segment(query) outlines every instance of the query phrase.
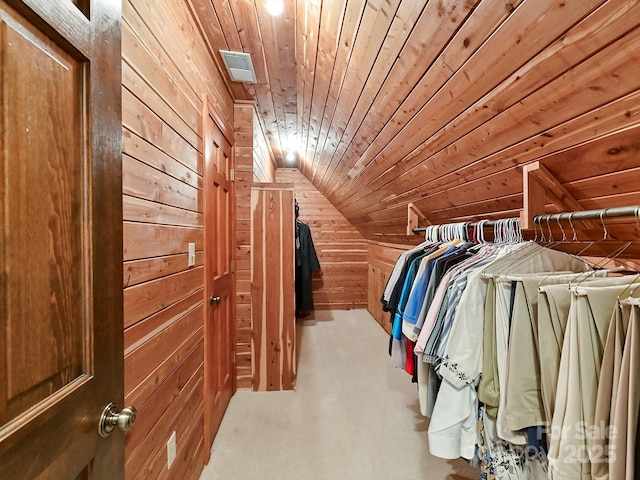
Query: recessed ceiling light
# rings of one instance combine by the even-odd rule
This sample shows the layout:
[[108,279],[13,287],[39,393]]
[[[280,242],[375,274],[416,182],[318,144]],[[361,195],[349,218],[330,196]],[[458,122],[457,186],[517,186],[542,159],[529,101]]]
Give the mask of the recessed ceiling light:
[[284,4],[283,0],[266,0],[265,5],[267,12],[272,16],[277,16],[281,15],[284,9]]
[[286,163],[291,164],[295,163],[297,155],[295,151],[293,150],[286,150],[284,158]]

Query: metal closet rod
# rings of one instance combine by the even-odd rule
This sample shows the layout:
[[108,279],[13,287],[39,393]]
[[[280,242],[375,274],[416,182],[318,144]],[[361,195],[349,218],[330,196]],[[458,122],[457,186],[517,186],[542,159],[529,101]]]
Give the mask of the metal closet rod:
[[533,220],[535,224],[541,225],[544,222],[568,220],[570,221],[579,220],[590,220],[619,217],[640,217],[640,205],[636,206],[616,207],[594,210],[567,212],[534,216]]
[[[578,220],[594,220],[607,218],[626,217],[636,217],[640,220],[640,205],[635,206],[615,207],[595,210],[591,210],[539,215],[533,217],[534,223],[540,225],[544,222],[569,220],[571,221]],[[519,220],[519,216],[505,219],[482,221],[483,227],[493,227],[498,222],[506,220]],[[474,222],[460,222],[436,225],[439,226],[450,225],[458,223],[467,223],[467,228],[473,227],[481,222],[479,220]],[[418,227],[411,230],[415,233],[425,232],[428,227]]]
[[[482,223],[483,227],[491,227],[495,226],[497,222],[503,222],[506,220],[520,220],[520,217],[514,217],[510,218],[495,220],[486,220],[470,222],[457,222],[445,224],[431,225],[441,227],[447,225],[455,225],[465,223],[467,228],[471,228],[481,223]],[[415,233],[425,232],[428,227],[417,227],[412,229],[412,232]]]

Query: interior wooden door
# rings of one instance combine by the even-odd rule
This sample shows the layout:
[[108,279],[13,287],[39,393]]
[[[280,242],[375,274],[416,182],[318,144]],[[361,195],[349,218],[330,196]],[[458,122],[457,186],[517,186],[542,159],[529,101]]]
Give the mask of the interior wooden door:
[[121,136],[120,1],[107,0],[52,1],[48,0],[0,1],[1,49],[1,126],[2,138],[0,199],[0,465],[1,479],[120,479],[124,477],[124,436],[119,431],[104,439],[98,433],[99,420],[104,407],[112,401],[122,407],[123,393]]
[[235,232],[234,206],[235,196],[233,178],[234,160],[230,133],[224,131],[209,100],[205,96],[204,107],[204,167],[205,185],[204,189],[205,209],[205,300],[206,304],[205,335],[205,434],[205,463],[209,458],[211,445],[221,422],[231,397],[235,390],[235,368],[234,359],[235,331],[233,327],[235,315],[235,289],[234,274],[232,270]]

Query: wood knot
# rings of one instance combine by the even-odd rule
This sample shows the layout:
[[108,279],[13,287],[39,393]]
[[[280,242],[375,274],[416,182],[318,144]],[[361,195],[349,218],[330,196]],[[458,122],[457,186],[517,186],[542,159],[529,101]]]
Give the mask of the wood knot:
[[624,150],[624,148],[620,147],[612,147],[608,149],[607,152],[610,155],[617,155],[623,152]]

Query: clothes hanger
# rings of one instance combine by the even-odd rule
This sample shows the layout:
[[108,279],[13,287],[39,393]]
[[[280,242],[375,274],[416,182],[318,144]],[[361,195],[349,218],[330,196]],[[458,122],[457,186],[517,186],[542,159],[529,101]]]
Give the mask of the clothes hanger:
[[[504,276],[516,266],[526,261],[539,253],[540,246],[533,242],[527,241],[518,241],[523,236],[520,234],[515,234],[515,225],[519,225],[519,219],[516,223],[510,219],[497,220],[499,226],[497,232],[507,232],[503,235],[498,233],[498,239],[503,241],[502,247],[512,248],[512,250],[506,253],[503,257],[496,259],[496,262],[492,262],[491,268],[500,270],[496,273],[488,273],[483,269],[482,276],[486,278],[492,278],[498,276]],[[509,233],[509,228],[514,231]]]
[[502,233],[500,221],[495,219],[494,223],[493,236],[493,243],[503,243]]
[[[594,264],[591,271],[583,272],[578,273],[576,277],[572,281],[584,275],[584,279],[588,278],[596,273],[596,268]],[[568,241],[565,230],[560,221],[560,216],[556,217],[556,219],[559,227],[562,233],[562,240],[559,242],[563,243]],[[572,240],[573,242],[577,241],[577,234],[572,222],[572,218],[575,212],[571,212],[569,215],[569,224],[571,227],[573,234]],[[585,262],[590,263],[584,259]],[[579,254],[575,256],[581,256]],[[605,229],[606,232],[606,226]]]
[[524,242],[524,238],[521,226],[520,218],[515,218],[510,220],[513,231],[514,238],[514,242]]
[[[560,221],[559,215],[556,220],[562,233],[562,239],[557,242],[549,243],[547,241],[544,231],[544,227],[542,218],[538,222],[538,217],[534,217],[534,238],[531,242],[535,243],[542,242],[549,244],[544,247],[551,248],[559,244],[567,241],[566,233]],[[540,287],[550,276],[557,275],[566,275],[572,273],[563,269],[570,263],[571,260],[569,260],[559,268],[551,272],[540,281],[538,285]],[[569,216],[569,222],[573,232],[573,241],[577,241],[577,236],[574,226],[573,228],[572,217],[574,213],[573,211]],[[552,232],[549,223],[551,219],[547,218],[547,229],[549,233],[549,241],[553,240]],[[519,280],[521,277],[508,277],[513,280]],[[538,235],[538,225],[540,225],[540,232]]]
[[[614,260],[622,254],[628,247],[635,242],[630,241],[619,247],[610,254],[604,256],[601,261],[592,264],[592,268],[595,270],[604,270],[609,273],[622,271],[623,269],[616,267],[609,269],[604,269],[603,266],[606,261]],[[600,214],[600,219],[603,229],[603,239],[590,243],[587,248],[599,242],[607,241],[610,236],[605,224],[604,219],[607,209],[604,209]],[[579,255],[583,254],[584,250],[579,254]],[[637,217],[636,218],[636,222],[638,222]]]
[[534,222],[533,220],[534,226],[534,238],[532,241],[537,243],[538,241],[538,231],[537,226],[536,217],[534,217]]
[[477,222],[477,227],[478,231],[477,232],[480,243],[484,244],[488,243],[486,240],[484,233],[484,227],[488,222],[488,220],[481,220]]
[[463,222],[462,230],[465,238],[466,242],[470,242],[472,240],[469,238],[468,225],[469,227],[469,222]]
[[[638,296],[634,296],[636,292],[640,287],[640,274],[640,272],[620,295],[618,295],[617,302],[625,302],[632,305],[640,306],[640,299]],[[629,292],[625,299],[621,297],[634,283],[635,285]]]
[[437,234],[438,236],[437,229],[437,225],[430,225],[425,228],[425,239],[429,246],[430,245],[438,241]]
[[[618,257],[630,246],[635,242],[630,241],[624,244],[606,256],[600,261],[595,263],[589,262],[593,270],[587,272],[583,272],[579,274],[570,282],[570,286],[577,288],[582,283],[599,272],[611,273],[624,271],[626,267],[616,267],[607,269],[603,268],[605,262],[614,260]],[[603,229],[603,237],[601,241],[605,241],[610,237],[604,221],[604,217],[606,214],[606,209],[600,213],[600,218]],[[575,240],[577,236],[573,225],[570,221],[573,231]],[[589,244],[586,248],[589,248],[598,241]],[[577,255],[580,256],[584,253],[585,249],[584,249]],[[572,220],[570,214],[569,220]],[[574,284],[577,280],[578,284]],[[640,273],[636,271],[635,273]]]
[[565,231],[560,221],[560,217],[558,216],[556,219],[559,227],[562,233],[562,237],[561,242],[566,242],[567,240],[566,232]]
[[[634,278],[624,290],[617,296],[617,301],[620,302],[623,294],[635,283],[640,279],[640,271]],[[626,300],[635,305],[640,305],[640,299],[632,298],[633,294],[638,287],[638,285],[630,290],[629,294]],[[636,226],[640,229],[640,209],[636,206],[635,213]]]
[[444,225],[440,225],[439,229],[440,239],[441,242],[448,242],[450,237],[450,225],[448,224],[442,224]]
[[546,217],[547,227],[549,237],[548,241],[549,243],[548,247],[550,248],[557,245],[559,242],[553,240],[553,233],[550,224],[550,216]]
[[[615,267],[609,268],[607,269],[601,268],[608,273],[631,273],[635,274],[640,272],[637,268],[630,267],[622,264]],[[622,254],[627,248],[635,243],[634,241],[630,241],[622,246],[616,251],[614,251],[615,256],[611,257],[607,256],[603,261],[607,260],[614,260]],[[640,207],[636,207],[634,215],[636,225],[640,230]]]
[[[536,245],[538,240],[537,222],[534,222],[534,240],[526,241],[523,236],[519,218],[514,219],[508,219],[508,242],[513,244],[524,243]],[[521,277],[509,274],[509,270],[511,270],[539,253],[538,248],[534,248],[523,252],[523,256],[513,259],[513,261],[503,268],[501,272],[498,276],[509,280],[516,281],[521,280]],[[544,233],[541,226],[541,236],[544,237]]]
[[493,250],[498,246],[494,241],[490,241],[486,238],[485,234],[485,230],[486,226],[489,222],[489,220],[485,219],[478,221],[478,235],[480,243],[484,249],[489,249]]
[[[528,260],[539,253],[538,243],[533,241],[525,241],[520,225],[520,221],[517,217],[516,219],[507,219],[506,222],[508,234],[507,237],[507,242],[513,245],[523,244],[522,247],[517,249],[510,255],[511,259],[510,263],[502,267],[502,272],[506,273],[510,270]],[[518,253],[515,257],[512,255]]]
[[[603,229],[603,239],[597,240],[591,242],[577,254],[574,256],[583,256],[586,251],[594,245],[606,241],[609,237],[609,233],[607,229],[606,225],[604,221],[604,216],[606,213],[607,209],[603,209],[599,215],[601,224]],[[578,241],[577,234],[572,222],[572,217],[576,212],[571,212],[569,216],[569,223],[571,227],[573,232],[573,236],[572,241],[574,242]],[[559,223],[559,217],[558,220]]]
[[[626,263],[622,263],[620,260],[621,265],[619,266],[619,270],[615,270],[619,272],[629,273],[633,273],[640,272],[638,261],[634,260],[628,260],[632,263],[632,267]],[[640,231],[640,206],[636,206],[634,214],[635,221],[637,229]],[[633,242],[636,243],[638,242]]]
[[[583,272],[577,273],[573,279],[569,282],[572,286],[576,287],[599,272],[610,273],[631,273],[640,275],[639,270],[633,268],[629,269],[628,265],[615,267],[606,269],[602,268],[605,262],[614,260],[632,245],[637,242],[631,241],[625,243],[612,252],[603,257],[601,261],[595,263],[584,258],[580,259],[591,267],[591,270]],[[603,231],[603,235],[602,239],[592,241],[573,257],[581,257],[590,249],[595,245],[607,241],[611,238],[604,219],[606,215],[607,209],[603,209],[599,216]],[[573,216],[575,212],[569,214],[568,220],[573,235],[571,241],[575,242],[579,241],[573,222]],[[552,272],[539,282],[539,287],[551,276],[564,269],[566,263],[558,270]],[[636,224],[640,230],[640,208],[636,206],[635,214]],[[559,243],[566,240],[566,234],[560,223],[560,216],[556,217],[564,237]],[[541,236],[544,237],[543,225],[541,220]],[[536,220],[534,216],[534,227],[537,237]],[[631,283],[636,282],[635,276]]]
[[453,225],[454,233],[455,237],[464,241],[464,242],[468,242],[469,240],[467,229],[467,226],[468,222],[460,222]]
[[443,237],[442,239],[447,242],[449,242],[453,240],[452,229],[453,225],[451,224],[447,224],[445,225],[444,226],[443,233]]
[[[554,248],[568,240],[565,230],[560,222],[560,216],[555,217],[563,237],[557,241],[553,239],[553,232],[551,228],[551,215],[543,219],[534,216],[534,229],[535,233],[534,242],[543,242],[545,248]],[[567,274],[566,268],[574,259],[578,259],[586,265],[592,266],[589,262],[582,258],[580,258],[582,254],[596,242],[592,242],[577,254],[571,254],[571,258],[555,270],[548,273],[538,284],[540,288],[550,276],[561,274]],[[573,225],[572,219],[575,212],[569,213],[569,221],[573,234],[572,241],[578,241],[576,230]],[[538,240],[538,233],[536,225],[540,224],[540,240]],[[546,228],[548,235],[548,240],[545,234],[544,220],[547,224]],[[575,273],[578,278],[586,272]]]
[[[617,296],[617,301],[619,302],[626,291],[633,286],[633,287],[629,293],[629,297],[631,297],[635,291],[640,285],[639,283],[637,283],[640,278],[640,272],[635,272],[634,278],[630,279],[627,285],[623,291]],[[602,261],[609,260],[613,260],[626,250],[630,245],[635,243],[630,241],[625,244],[614,251],[613,256],[608,256]],[[581,279],[577,284],[573,284],[574,280],[569,283],[569,287],[572,291],[576,293],[580,293],[579,288],[582,283],[590,277],[588,276]],[[620,271],[614,267],[613,269],[604,269],[608,272]]]
[[[621,261],[619,262],[621,263],[620,268],[623,270],[616,270],[626,273],[631,273],[640,272],[640,263],[636,260],[628,260],[633,265],[630,265]],[[636,206],[634,216],[637,229],[640,231],[640,206]]]
[[574,279],[570,284],[570,286],[577,288],[586,280],[590,277],[594,275],[598,271],[606,270],[606,272],[615,271],[617,270],[613,269],[599,269],[598,267],[606,261],[609,260],[614,260],[628,248],[633,242],[627,242],[622,246],[617,249],[609,256],[605,257],[599,262],[592,266],[593,270],[587,275],[584,275],[583,278],[579,279],[578,283],[574,285],[573,284],[578,278]]

